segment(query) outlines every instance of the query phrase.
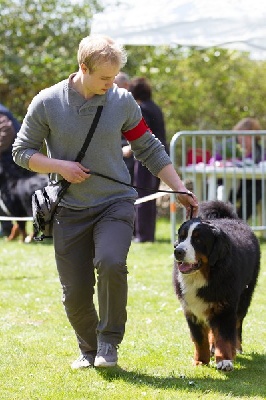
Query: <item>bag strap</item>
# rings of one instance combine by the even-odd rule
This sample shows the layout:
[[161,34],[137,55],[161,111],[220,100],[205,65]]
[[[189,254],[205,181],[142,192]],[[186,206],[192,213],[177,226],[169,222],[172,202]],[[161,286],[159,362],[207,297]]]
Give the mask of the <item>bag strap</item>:
[[96,113],[89,131],[87,136],[82,147],[75,160],[76,162],[80,162],[84,157],[87,149],[91,141],[92,137],[94,133],[100,118],[102,112],[103,106],[98,106]]
[[[88,133],[86,138],[81,149],[78,154],[75,160],[75,162],[80,162],[84,157],[87,149],[90,143],[97,126],[103,109],[103,106],[98,106],[97,110],[95,115]],[[60,181],[61,185],[61,189],[58,193],[58,203],[59,203],[64,194],[70,185],[70,184],[72,184],[64,179]]]

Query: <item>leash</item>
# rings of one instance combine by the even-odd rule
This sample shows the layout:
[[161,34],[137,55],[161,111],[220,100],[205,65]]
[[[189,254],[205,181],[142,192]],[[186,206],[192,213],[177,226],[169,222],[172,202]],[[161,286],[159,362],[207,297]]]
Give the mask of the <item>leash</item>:
[[[94,171],[90,171],[89,174],[101,177],[124,185],[135,189],[139,189],[151,192],[154,192],[154,189],[141,187],[130,184],[127,183],[111,177]],[[14,220],[21,221],[25,221],[32,220],[32,217],[15,217],[11,216],[10,212],[7,210],[4,204],[3,205],[1,199],[1,195],[0,198],[0,206],[2,205],[2,207],[5,212],[7,216],[0,216],[0,222],[1,220],[8,221]],[[184,194],[188,195],[192,197],[192,193],[188,191],[188,192],[183,191],[161,190],[159,189],[155,192],[165,193],[180,194]],[[190,204],[190,219],[192,218],[193,214],[193,208]],[[69,182],[66,182],[66,185],[69,185]],[[58,184],[60,181],[55,182]]]
[[[89,174],[101,177],[124,185],[135,189],[139,189],[152,192],[154,191],[154,189],[141,187],[127,183],[103,174],[90,170]],[[158,189],[156,192],[160,192],[174,194],[185,194],[190,196],[193,197],[191,192],[167,190]],[[192,218],[193,214],[193,208],[191,204],[190,206],[190,219]]]
[[[88,174],[101,177],[126,186],[131,187],[135,189],[139,189],[150,192],[154,192],[154,189],[142,187],[127,183],[111,177],[107,175],[95,171],[89,170]],[[156,192],[175,194],[185,194],[190,196],[193,197],[192,193],[189,191],[180,191],[166,190],[158,189]],[[64,180],[61,191],[65,191],[65,187],[66,185],[66,189],[70,184],[68,181]],[[190,205],[190,220],[193,216],[193,207],[194,206]],[[53,183],[57,184],[60,183],[60,179],[59,181]]]

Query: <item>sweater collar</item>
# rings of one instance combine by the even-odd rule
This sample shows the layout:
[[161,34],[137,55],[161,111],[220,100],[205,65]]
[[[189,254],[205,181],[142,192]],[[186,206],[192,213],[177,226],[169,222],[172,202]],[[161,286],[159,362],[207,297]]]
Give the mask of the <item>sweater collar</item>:
[[74,90],[72,86],[71,81],[73,77],[76,73],[74,73],[69,76],[69,78],[64,81],[64,90],[66,91],[68,99],[70,105],[85,108],[95,106],[103,105],[106,103],[107,97],[108,92],[102,95],[96,95],[91,98],[91,99],[87,100],[81,95],[76,91]]

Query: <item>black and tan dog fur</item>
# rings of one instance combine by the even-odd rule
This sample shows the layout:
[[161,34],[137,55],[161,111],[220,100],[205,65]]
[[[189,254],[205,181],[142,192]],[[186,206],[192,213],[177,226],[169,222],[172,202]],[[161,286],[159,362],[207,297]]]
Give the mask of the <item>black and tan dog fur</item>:
[[199,218],[194,218],[182,224],[178,232],[178,239],[174,248],[175,262],[173,280],[176,293],[181,303],[195,347],[194,360],[194,365],[208,364],[212,355],[214,355],[217,369],[225,371],[233,370],[233,361],[237,351],[242,352],[242,325],[250,304],[258,276],[260,265],[260,248],[257,238],[249,226],[238,218],[231,205],[218,201],[208,201],[200,203]]

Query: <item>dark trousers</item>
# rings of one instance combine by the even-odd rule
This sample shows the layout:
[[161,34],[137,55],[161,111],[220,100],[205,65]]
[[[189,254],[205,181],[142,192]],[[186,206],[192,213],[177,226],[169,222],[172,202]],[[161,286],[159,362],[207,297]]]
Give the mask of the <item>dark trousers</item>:
[[[245,185],[246,183],[246,219],[248,220],[252,215],[252,205],[253,207],[252,201],[253,187],[252,180],[246,180]],[[240,186],[237,193],[237,199],[240,200],[240,204],[237,210],[237,214],[242,220],[244,216],[242,196],[243,186],[243,182],[241,182]],[[256,180],[255,183],[255,191],[254,196],[255,194],[256,204],[258,204],[259,203],[262,197],[262,193],[261,182],[260,180]]]
[[[127,269],[126,262],[132,236],[135,216],[134,203],[126,200],[121,200],[111,204],[82,210],[75,210],[59,207],[54,220],[54,244],[56,261],[63,292],[63,302],[67,316],[76,334],[80,350],[84,353],[97,350],[97,339],[108,343],[119,344],[122,340],[124,335],[127,316],[126,310],[127,300]],[[99,309],[97,313],[93,300],[95,281],[95,269],[97,274],[97,288]]]
[[125,157],[124,156],[124,161],[128,169],[130,176],[131,180],[131,184],[133,184],[134,180],[134,163],[135,161],[133,156],[127,158]]
[[[156,200],[152,200],[147,202],[136,205],[135,235],[138,240],[142,242],[148,241],[153,243],[155,239],[156,217],[157,213]],[[151,174],[151,172],[139,162],[135,160],[134,179],[134,184],[140,188],[137,189],[139,198],[146,196],[153,193],[156,193],[159,187],[160,179]],[[149,190],[143,190],[145,189],[151,189]]]

